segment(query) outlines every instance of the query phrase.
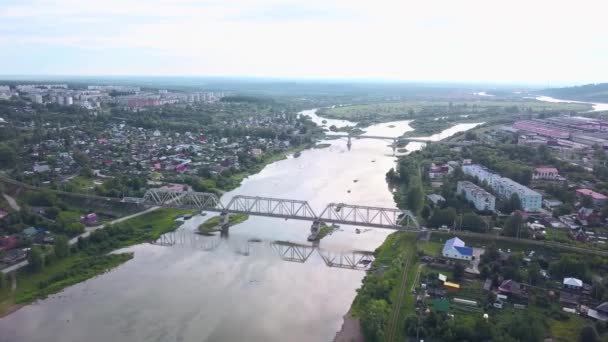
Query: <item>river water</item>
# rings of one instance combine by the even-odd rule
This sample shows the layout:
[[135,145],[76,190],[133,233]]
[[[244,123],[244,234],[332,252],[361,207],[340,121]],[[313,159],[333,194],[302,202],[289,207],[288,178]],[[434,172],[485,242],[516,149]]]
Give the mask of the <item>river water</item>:
[[[171,246],[144,243],[124,250],[134,252],[133,259],[107,273],[71,287],[46,299],[27,306],[0,320],[0,341],[288,341],[330,341],[341,327],[342,317],[348,310],[364,275],[363,271],[328,266],[327,255],[334,256],[338,261],[342,254],[354,251],[374,251],[392,231],[379,229],[362,229],[358,235],[354,227],[344,226],[320,242],[321,250],[303,247],[286,251],[286,244],[278,245],[272,241],[287,241],[305,246],[311,246],[306,240],[310,227],[310,222],[254,217],[230,229],[228,238],[196,236],[192,231],[209,216],[197,216],[185,222],[172,238],[180,241]],[[396,160],[386,141],[366,139],[354,140],[351,150],[347,148],[345,139],[327,140],[331,147],[303,151],[297,159],[293,157],[268,165],[260,173],[247,178],[239,188],[224,195],[223,201],[237,194],[254,195],[307,200],[317,214],[330,202],[392,207],[396,206],[383,176]],[[406,121],[374,125],[366,129],[368,135],[398,136],[411,129]],[[431,138],[438,139],[471,128],[475,124],[464,124],[453,127]],[[317,121],[314,111],[303,111]],[[354,123],[329,121],[337,125],[349,125]],[[409,144],[412,150],[420,148],[421,144]]]
[[552,97],[546,96],[539,96],[534,98],[537,100],[546,102],[563,103],[573,103],[590,104],[593,106],[593,110],[590,111],[592,112],[603,111],[608,111],[608,103],[602,103],[586,102],[571,100],[567,100],[557,99]]

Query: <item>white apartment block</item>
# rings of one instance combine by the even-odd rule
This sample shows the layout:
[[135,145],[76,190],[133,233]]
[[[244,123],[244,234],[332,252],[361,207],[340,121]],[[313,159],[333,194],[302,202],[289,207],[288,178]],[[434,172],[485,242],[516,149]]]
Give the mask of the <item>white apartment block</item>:
[[521,205],[524,210],[530,212],[537,212],[542,206],[542,195],[535,191],[508,178],[506,178],[491,172],[482,166],[474,164],[475,165],[464,165],[462,168],[464,173],[470,176],[475,177],[481,182],[486,182],[498,196],[507,199],[515,193],[517,193],[520,199]]
[[495,196],[486,191],[482,188],[469,181],[459,181],[457,184],[457,193],[464,194],[465,198],[474,205],[475,208],[480,211],[486,211],[484,210],[495,211]]

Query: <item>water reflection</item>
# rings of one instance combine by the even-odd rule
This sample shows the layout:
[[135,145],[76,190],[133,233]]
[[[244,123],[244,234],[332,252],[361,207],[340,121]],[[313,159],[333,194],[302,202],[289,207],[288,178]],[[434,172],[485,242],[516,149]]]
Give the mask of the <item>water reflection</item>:
[[[243,239],[229,239],[222,235],[203,236],[187,231],[181,230],[165,234],[151,244],[160,246],[182,248],[188,248],[205,251],[212,251],[224,246],[235,253],[242,256],[255,256],[258,254],[267,254],[268,251],[272,251],[282,260],[291,262],[304,263],[308,261],[315,251],[324,262],[326,266],[331,267],[356,270],[365,270],[369,269],[374,259],[373,251],[351,250],[347,250],[339,251],[321,248],[319,242],[308,244],[289,242],[291,241],[267,241],[255,238]],[[261,250],[266,253],[260,253]]]

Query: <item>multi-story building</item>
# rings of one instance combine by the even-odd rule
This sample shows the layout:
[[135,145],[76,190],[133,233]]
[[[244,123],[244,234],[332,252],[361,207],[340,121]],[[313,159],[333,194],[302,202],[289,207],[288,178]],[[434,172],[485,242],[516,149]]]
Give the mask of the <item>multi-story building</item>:
[[581,188],[576,190],[576,195],[580,198],[587,197],[591,198],[592,201],[594,206],[599,207],[605,205],[608,200],[608,197],[603,194],[595,192],[595,191],[588,189]]
[[539,180],[555,180],[560,178],[558,170],[555,168],[548,167],[545,167],[541,168],[536,168],[532,176],[532,179]]
[[535,191],[508,178],[502,177],[488,170],[480,165],[475,164],[473,165],[464,165],[462,168],[464,173],[470,176],[475,177],[481,182],[486,182],[498,196],[506,199],[510,198],[513,194],[518,194],[522,207],[525,211],[538,212],[542,206],[542,195]]
[[459,181],[457,184],[457,193],[462,193],[468,201],[472,203],[477,210],[482,211],[487,211],[485,210],[494,211],[495,209],[495,196],[494,196],[482,188],[469,181]]

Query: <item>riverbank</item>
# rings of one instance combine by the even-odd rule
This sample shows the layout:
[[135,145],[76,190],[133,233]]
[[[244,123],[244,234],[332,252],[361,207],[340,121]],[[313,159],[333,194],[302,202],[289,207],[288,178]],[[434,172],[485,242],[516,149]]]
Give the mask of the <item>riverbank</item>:
[[409,232],[396,232],[387,237],[383,244],[374,251],[375,259],[369,272],[365,276],[349,311],[350,315],[346,317],[341,331],[337,333],[334,341],[345,341],[350,336],[359,336],[351,330],[359,324],[361,328],[361,333],[366,340],[375,341],[383,339],[389,331],[394,331],[396,338],[401,332],[400,328],[405,313],[413,311],[413,300],[406,292],[411,286],[414,280],[412,274],[417,269],[416,244],[416,234]]
[[[208,234],[212,232],[217,231],[222,228],[219,227],[220,221],[220,216],[216,216],[211,218],[210,218],[205,221],[198,226],[198,233],[203,234]],[[228,225],[231,226],[236,225],[245,221],[249,219],[249,215],[243,214],[229,214],[229,221]]]
[[70,255],[63,258],[57,258],[52,251],[46,254],[43,268],[39,271],[25,270],[18,273],[16,277],[16,289],[12,290],[8,280],[0,290],[0,317],[10,314],[25,305],[59,292],[67,287],[84,281],[109,271],[133,258],[133,253],[109,254],[111,251],[156,239],[166,232],[172,231],[179,227],[179,222],[174,221],[176,217],[191,212],[186,210],[166,209],[160,209],[132,218],[121,223],[93,232],[89,237],[82,239],[71,248]]
[[217,179],[207,179],[201,180],[202,187],[197,187],[193,184],[189,184],[195,187],[196,191],[208,192],[208,191],[220,194],[233,190],[239,187],[246,178],[260,172],[268,165],[281,160],[287,159],[289,155],[293,155],[301,152],[307,149],[314,148],[314,142],[312,142],[287,149],[283,151],[279,152],[264,154],[259,157],[260,161],[254,165],[228,176],[221,176]]

